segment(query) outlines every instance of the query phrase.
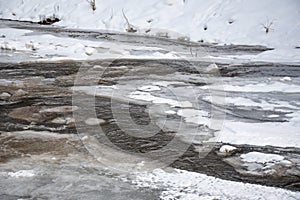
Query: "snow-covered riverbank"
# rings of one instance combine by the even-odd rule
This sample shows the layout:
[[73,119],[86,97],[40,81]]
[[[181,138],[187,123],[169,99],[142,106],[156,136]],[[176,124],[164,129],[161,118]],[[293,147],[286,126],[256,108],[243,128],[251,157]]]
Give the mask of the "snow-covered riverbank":
[[[250,1],[160,0],[141,1],[137,0],[96,0],[94,12],[89,0],[55,0],[51,1],[31,0],[0,1],[0,18],[38,22],[50,18],[56,18],[60,21],[52,25],[40,25],[36,23],[1,20],[0,28],[0,199],[149,199],[175,200],[252,199],[299,199],[300,151],[300,101],[300,71],[299,0],[257,0]],[[133,33],[126,33],[129,27]]]
[[[155,34],[160,28],[162,32],[167,32],[172,37],[172,30],[182,36],[186,36],[195,41],[202,40],[206,42],[214,42],[222,44],[237,44],[266,45],[272,47],[277,47],[286,46],[293,47],[300,46],[299,39],[299,20],[300,16],[299,9],[300,3],[296,0],[292,0],[282,1],[278,0],[228,1],[219,0],[215,1],[195,0],[152,0],[148,1],[128,0],[112,0],[108,1],[100,0],[95,0],[97,10],[93,11],[88,1],[84,0],[76,0],[72,1],[62,0],[45,1],[35,0],[13,0],[9,1],[1,1],[0,6],[0,18],[33,21],[38,22],[44,17],[51,17],[54,15],[61,20],[57,25],[75,28],[100,29],[113,30],[124,32],[127,27],[126,21],[121,10],[123,10],[130,23],[142,34],[148,29],[148,34]],[[270,26],[267,34],[264,26]]]

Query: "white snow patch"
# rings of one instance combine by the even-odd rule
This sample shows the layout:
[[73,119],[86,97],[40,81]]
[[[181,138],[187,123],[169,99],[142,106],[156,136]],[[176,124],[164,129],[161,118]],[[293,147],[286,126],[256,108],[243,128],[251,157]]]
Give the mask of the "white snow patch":
[[300,85],[290,84],[285,83],[281,82],[273,82],[271,83],[264,83],[250,84],[241,86],[237,85],[223,85],[223,87],[220,87],[220,85],[213,85],[205,86],[201,86],[202,89],[219,90],[222,88],[226,91],[241,92],[279,92],[292,93],[296,93],[300,92]]
[[96,118],[89,118],[84,121],[87,125],[89,125],[93,126],[101,124],[105,122],[105,120]]
[[270,50],[262,52],[257,55],[249,55],[245,54],[241,55],[223,55],[213,56],[209,55],[205,57],[216,61],[220,61],[225,60],[223,61],[230,60],[228,61],[237,60],[247,62],[251,61],[256,62],[268,62],[289,63],[298,63],[300,62],[300,58],[299,49],[295,49],[293,46],[289,47],[286,47],[282,46],[284,47],[279,47],[279,49]]
[[223,122],[223,129],[216,133],[216,137],[209,140],[212,142],[220,142],[234,144],[246,144],[262,146],[269,145],[273,146],[286,147],[300,147],[300,124],[298,119],[294,118],[289,122],[274,122],[256,123],[252,123],[231,121],[227,121],[227,120]]
[[[53,61],[68,60],[80,60],[106,58],[114,58],[122,56],[124,58],[129,58],[142,59],[149,58],[153,59],[158,58],[162,58],[169,59],[179,57],[172,52],[163,53],[157,52],[162,49],[155,47],[146,47],[143,51],[148,50],[150,51],[139,55],[132,55],[131,50],[141,51],[141,47],[137,46],[120,43],[117,43],[109,41],[93,41],[84,39],[67,37],[60,37],[49,34],[30,34],[32,31],[10,28],[0,28],[0,35],[4,35],[6,37],[0,37],[0,48],[6,50],[12,51],[11,54],[15,51],[24,52],[29,55],[28,60],[48,61],[49,60]],[[99,52],[98,53],[97,48],[104,49],[103,51]]]
[[79,108],[76,106],[60,106],[56,107],[43,109],[39,111],[40,113],[49,112],[59,113],[66,112],[70,112],[75,111]]
[[160,198],[164,200],[176,199],[182,200],[199,199],[212,199],[215,197],[220,197],[220,199],[247,199],[251,200],[262,199],[268,199],[272,200],[283,199],[300,199],[300,192],[294,192],[287,190],[276,188],[252,184],[224,180],[194,172],[176,169],[175,172],[167,172],[161,169],[157,169],[150,172],[138,173],[133,183],[140,187],[149,187],[155,189],[159,188],[164,190],[161,195]]
[[163,87],[168,87],[170,85],[187,85],[183,82],[175,81],[157,81],[159,82],[154,82],[153,85],[155,85]]
[[269,118],[276,118],[280,116],[276,114],[272,114],[267,116]]
[[173,115],[177,113],[177,112],[172,110],[168,110],[164,112],[167,114]]
[[209,125],[210,120],[209,119],[209,113],[205,111],[201,110],[191,109],[182,109],[177,111],[177,115],[184,117],[186,122],[198,124],[205,125]]
[[[251,99],[243,97],[226,97],[225,99],[225,103],[230,105],[230,104],[238,106],[253,107],[258,107],[264,110],[282,110],[282,108],[294,109],[298,109],[298,107],[296,106],[291,105],[290,102],[289,102],[274,100],[271,99],[267,101],[262,99],[255,99],[255,101]],[[211,98],[210,96],[206,96],[202,98],[205,100],[211,102]],[[215,103],[219,103],[217,102],[212,102]]]
[[96,49],[91,47],[86,47],[85,49],[85,53],[89,56],[93,55],[94,53],[95,51],[96,53]]
[[293,80],[289,77],[284,77],[279,80],[281,81],[291,81]]
[[62,117],[58,117],[56,118],[51,121],[52,123],[61,124],[68,124],[76,122],[75,121],[75,119],[70,117],[65,117],[67,118]]
[[130,98],[139,100],[150,101],[156,104],[167,104],[171,106],[172,107],[192,107],[192,104],[188,101],[182,101],[182,102],[171,99],[170,99],[159,97],[154,96],[148,92],[136,91],[132,92],[129,95]]
[[265,164],[266,163],[272,163],[279,162],[285,159],[283,158],[285,157],[275,154],[269,154],[258,152],[250,152],[246,154],[243,154],[240,156],[242,160],[242,161],[247,162],[253,162]]
[[28,177],[32,177],[36,175],[35,174],[33,170],[19,170],[21,171],[13,172],[8,172],[8,176],[16,178]]
[[222,153],[229,153],[236,150],[237,148],[233,146],[229,145],[225,145],[221,146],[222,147],[218,150]]
[[213,73],[217,73],[219,70],[218,66],[214,63],[212,64],[211,64],[206,68],[206,72]]
[[143,91],[148,92],[153,91],[157,91],[161,90],[160,87],[151,85],[146,85],[148,86],[142,86],[137,89]]

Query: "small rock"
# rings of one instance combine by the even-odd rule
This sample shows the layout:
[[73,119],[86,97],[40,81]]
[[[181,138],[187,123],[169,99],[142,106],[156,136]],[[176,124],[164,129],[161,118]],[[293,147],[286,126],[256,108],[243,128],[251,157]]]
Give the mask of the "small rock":
[[211,73],[217,73],[219,70],[218,66],[214,63],[212,64],[211,64],[206,68],[206,72]]
[[13,172],[8,172],[8,176],[16,178],[25,177],[31,177],[35,176],[35,174],[33,170],[19,170],[21,171]]
[[11,96],[12,95],[6,92],[4,92],[0,94],[0,99],[5,100],[10,98]]
[[80,139],[83,141],[88,140],[90,138],[87,136],[85,136]]
[[289,77],[284,77],[280,79],[280,81],[284,81],[285,83],[285,81],[289,81],[293,80]]
[[66,124],[68,124],[75,123],[75,119],[70,117],[67,117],[66,120]]
[[28,42],[27,43],[26,41],[25,46],[27,49],[36,50],[36,49],[32,41]]
[[105,120],[96,118],[90,118],[84,121],[87,125],[89,125],[93,126],[105,123]]
[[14,92],[14,96],[23,96],[28,94],[29,93],[21,89],[20,89]]
[[228,145],[224,145],[218,150],[222,153],[230,153],[236,150],[237,148],[233,146]]
[[64,117],[59,117],[54,119],[50,122],[57,124],[68,124],[76,122],[75,121],[75,119],[70,117],[62,118]]
[[95,65],[94,64],[93,69],[103,69],[104,67],[99,65]]
[[166,111],[165,112],[165,113],[170,115],[174,115],[178,112],[172,110],[168,110]]
[[54,119],[50,122],[57,124],[65,124],[66,122],[66,120],[64,118],[60,117]]
[[90,47],[86,47],[85,49],[85,53],[89,56],[93,55],[96,50],[95,49]]

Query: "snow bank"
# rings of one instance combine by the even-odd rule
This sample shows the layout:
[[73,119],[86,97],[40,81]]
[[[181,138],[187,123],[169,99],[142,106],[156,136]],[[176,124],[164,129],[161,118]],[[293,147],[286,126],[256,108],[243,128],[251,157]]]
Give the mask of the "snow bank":
[[[299,23],[300,13],[299,11],[300,1],[296,0],[254,0],[250,1],[246,0],[233,1],[227,0],[217,0],[213,1],[199,0],[151,0],[147,1],[131,0],[96,0],[96,9],[94,12],[87,0],[72,0],[74,1],[60,0],[45,1],[37,0],[12,0],[10,1],[0,1],[0,18],[6,18],[20,20],[39,21],[45,17],[50,17],[54,15],[61,20],[57,25],[74,28],[101,29],[120,31],[125,31],[127,24],[122,12],[123,9],[130,23],[137,28],[139,33],[164,35],[179,37],[174,32],[180,33],[196,41],[213,42],[231,44],[260,44],[272,47],[283,47],[293,48],[300,45],[300,28]],[[264,27],[272,23],[267,34]],[[170,33],[164,33],[166,29]]]
[[271,200],[284,199],[300,199],[300,192],[292,192],[287,190],[245,183],[236,182],[224,180],[201,174],[182,170],[176,170],[173,174],[160,169],[157,169],[150,172],[138,174],[134,183],[141,187],[159,188],[164,190],[161,195],[160,198],[164,200],[176,199],[180,200],[201,199],[251,199],[255,200],[260,199],[267,199]]
[[278,82],[267,82],[251,84],[243,85],[243,86],[224,84],[223,87],[220,87],[220,85],[217,85],[201,86],[202,89],[219,90],[224,89],[225,91],[236,92],[255,92],[259,93],[270,92],[276,92],[295,93],[299,93],[300,91],[300,86],[295,84],[289,84],[276,81]]
[[283,158],[285,157],[275,154],[267,154],[259,152],[250,152],[246,154],[243,154],[240,156],[244,162],[249,162],[264,163],[279,162],[285,159]]
[[188,107],[192,107],[192,104],[188,101],[182,101],[182,102],[171,99],[159,97],[154,96],[150,93],[148,92],[136,91],[135,91],[130,93],[129,98],[140,100],[149,101],[153,102],[155,104],[167,104],[171,106],[172,107],[183,107],[181,108]]
[[234,144],[246,144],[263,146],[267,145],[283,147],[295,147],[300,148],[300,138],[299,125],[300,127],[299,121],[293,119],[289,122],[282,122],[284,123],[276,122],[258,123],[236,122],[225,120],[223,124],[223,129],[219,132],[217,137],[210,140],[212,142],[217,142],[215,141]]
[[17,178],[24,177],[31,177],[35,176],[35,174],[33,170],[19,170],[21,171],[13,172],[8,172],[8,176]]

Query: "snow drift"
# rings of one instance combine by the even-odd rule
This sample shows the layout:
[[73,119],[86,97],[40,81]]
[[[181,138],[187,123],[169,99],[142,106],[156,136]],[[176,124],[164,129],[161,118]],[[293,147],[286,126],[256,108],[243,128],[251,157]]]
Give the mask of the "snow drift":
[[61,21],[54,24],[73,28],[94,29],[101,29],[117,31],[126,31],[128,25],[122,11],[123,11],[130,24],[137,29],[140,34],[147,34],[165,36],[178,37],[174,33],[179,33],[194,41],[199,41],[223,44],[262,44],[270,47],[293,48],[300,46],[300,25],[299,21],[300,15],[300,1],[296,0],[251,0],[253,1],[243,0],[234,1],[228,0],[217,0],[213,1],[199,0],[151,0],[147,1],[133,0],[96,0],[96,10],[93,10],[91,4],[86,0],[54,0],[50,1],[40,0],[13,0],[9,1],[0,1],[0,18],[31,21],[37,22],[42,20],[46,17],[56,16]]

